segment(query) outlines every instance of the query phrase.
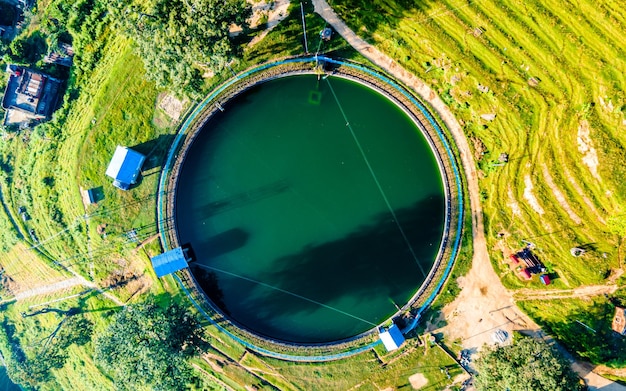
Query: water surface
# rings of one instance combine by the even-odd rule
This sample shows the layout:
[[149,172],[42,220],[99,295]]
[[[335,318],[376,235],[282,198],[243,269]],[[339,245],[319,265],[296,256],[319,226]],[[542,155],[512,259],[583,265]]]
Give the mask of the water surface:
[[442,180],[433,154],[423,136],[407,115],[385,97],[365,86],[340,78],[318,79],[314,76],[296,76],[264,83],[232,101],[206,125],[192,146],[182,169],[177,190],[176,222],[181,244],[190,243],[197,257],[194,272],[209,296],[235,321],[256,332],[276,339],[299,342],[327,342],[354,336],[385,320],[414,295],[432,266],[439,247],[444,221],[444,206]]

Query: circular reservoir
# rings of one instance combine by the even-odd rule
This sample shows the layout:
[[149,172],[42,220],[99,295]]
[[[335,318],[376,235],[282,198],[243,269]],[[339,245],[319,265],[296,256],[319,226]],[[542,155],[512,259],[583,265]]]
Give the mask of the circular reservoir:
[[318,343],[338,341],[358,335],[382,323],[408,302],[421,286],[433,265],[441,244],[445,218],[444,191],[440,169],[428,141],[410,117],[387,97],[367,86],[342,78],[329,77],[321,80],[311,74],[280,78],[259,84],[234,98],[206,123],[186,153],[176,189],[175,221],[180,244],[190,244],[195,254],[192,272],[205,292],[229,319],[257,334],[279,340],[300,343]]

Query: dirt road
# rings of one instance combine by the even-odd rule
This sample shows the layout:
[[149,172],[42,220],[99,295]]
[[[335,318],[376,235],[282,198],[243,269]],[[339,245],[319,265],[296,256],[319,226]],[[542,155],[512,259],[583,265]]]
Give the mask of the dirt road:
[[[467,140],[458,122],[446,105],[425,83],[403,68],[391,58],[356,35],[337,15],[325,0],[312,0],[316,11],[332,28],[365,57],[409,87],[428,103],[449,129],[460,152],[461,161],[466,177],[471,209],[474,252],[471,269],[465,277],[459,279],[461,293],[455,301],[444,308],[443,312],[447,324],[434,332],[444,332],[448,341],[460,340],[463,347],[475,352],[482,347],[484,343],[493,343],[491,336],[496,329],[511,330],[525,330],[541,332],[539,326],[519,310],[514,302],[512,294],[501,283],[490,262],[486,245],[476,169]],[[592,390],[597,389],[618,391],[626,388],[591,372],[589,366],[575,362],[573,368],[583,377]]]

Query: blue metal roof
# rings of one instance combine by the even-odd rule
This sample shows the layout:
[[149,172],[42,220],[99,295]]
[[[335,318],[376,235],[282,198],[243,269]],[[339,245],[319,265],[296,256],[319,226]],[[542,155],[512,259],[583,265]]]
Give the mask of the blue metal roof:
[[169,251],[151,258],[152,264],[155,272],[158,278],[165,276],[174,272],[182,269],[188,267],[188,264],[182,249],[179,247]]
[[128,189],[132,184],[136,183],[137,178],[141,170],[142,165],[145,160],[145,156],[140,153],[126,147],[121,146],[117,146],[116,150],[106,171],[106,175],[114,179],[114,185],[124,190]]
[[388,352],[396,349],[400,347],[405,340],[404,336],[396,324],[394,324],[385,331],[380,332],[379,336]]

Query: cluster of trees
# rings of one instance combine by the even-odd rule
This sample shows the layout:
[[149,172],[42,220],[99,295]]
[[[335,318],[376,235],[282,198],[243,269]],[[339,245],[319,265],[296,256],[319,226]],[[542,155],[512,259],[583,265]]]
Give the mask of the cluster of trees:
[[207,347],[207,343],[203,340],[199,320],[180,304],[173,304],[164,308],[152,302],[128,306],[118,313],[106,330],[97,337],[95,343],[95,360],[113,377],[117,389],[126,390],[146,389],[161,390],[185,390],[195,379],[192,369],[187,362],[188,358]]
[[571,369],[569,363],[553,348],[544,342],[529,338],[521,338],[511,345],[491,347],[484,351],[476,364],[479,373],[476,377],[474,384],[478,390],[543,391],[571,391],[584,390],[585,386]]
[[229,36],[230,25],[246,26],[246,20],[251,16],[251,6],[244,0],[156,0],[148,6],[138,5],[132,0],[109,0],[109,9],[115,21],[136,43],[138,52],[144,61],[147,77],[155,82],[160,87],[166,87],[194,96],[202,87],[202,72],[218,72],[224,68],[236,53],[236,48]]
[[23,386],[38,388],[52,379],[53,375],[51,370],[63,367],[68,357],[67,349],[74,344],[81,346],[91,341],[91,337],[93,329],[93,323],[79,312],[76,307],[67,311],[54,311],[61,313],[63,317],[55,329],[36,344],[24,350],[20,345],[15,326],[5,318],[1,325],[11,349],[7,359],[8,373],[12,381]]

